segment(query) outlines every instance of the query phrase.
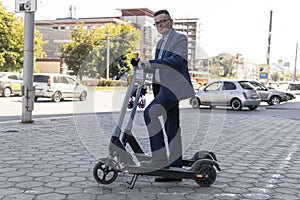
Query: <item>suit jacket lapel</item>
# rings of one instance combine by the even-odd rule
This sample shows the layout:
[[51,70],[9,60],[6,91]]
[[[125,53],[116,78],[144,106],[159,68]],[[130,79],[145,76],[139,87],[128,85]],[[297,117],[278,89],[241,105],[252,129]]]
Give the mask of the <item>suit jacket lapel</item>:
[[157,59],[159,54],[159,53],[162,43],[163,40],[161,38],[158,43],[156,48],[155,59]]
[[171,44],[173,39],[172,39],[174,35],[174,31],[172,29],[170,33],[170,34],[167,39],[166,43],[163,50],[162,57],[164,57],[164,55],[166,52],[167,51],[171,51],[169,45],[170,47],[170,43]]

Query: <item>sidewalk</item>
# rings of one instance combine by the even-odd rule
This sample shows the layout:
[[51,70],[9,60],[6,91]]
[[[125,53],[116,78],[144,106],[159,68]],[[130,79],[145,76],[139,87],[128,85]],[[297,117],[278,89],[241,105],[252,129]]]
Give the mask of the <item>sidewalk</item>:
[[[108,143],[115,126],[115,120],[119,117],[112,113],[102,113],[98,115],[75,116],[71,118],[44,119],[36,120],[33,124],[11,123],[1,123],[0,130],[0,200],[12,199],[23,200],[57,200],[62,199],[77,200],[103,200],[168,199],[172,200],[195,199],[256,199],[278,199],[300,199],[300,191],[299,187],[300,179],[300,125],[299,121],[268,116],[260,116],[240,114],[227,114],[226,110],[218,109],[208,112],[192,109],[183,109],[181,117],[184,152],[184,156],[188,157],[201,149],[213,150],[217,156],[222,171],[218,173],[216,181],[213,185],[207,188],[201,188],[192,180],[185,180],[181,183],[154,183],[152,177],[143,176],[138,178],[134,189],[125,188],[125,181],[131,180],[131,175],[125,174],[119,174],[116,181],[108,185],[100,185],[93,179],[92,170],[98,159],[107,155]],[[145,151],[149,153],[149,146],[141,112],[137,112],[133,130]],[[291,105],[299,108],[299,102]]]

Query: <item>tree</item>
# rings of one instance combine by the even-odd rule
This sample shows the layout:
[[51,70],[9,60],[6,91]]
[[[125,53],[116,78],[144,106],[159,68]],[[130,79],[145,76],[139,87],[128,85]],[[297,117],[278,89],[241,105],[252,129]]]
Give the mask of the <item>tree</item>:
[[[116,80],[117,79],[121,78],[124,74],[130,70],[131,70],[131,66],[129,60],[131,52],[132,52],[137,49],[139,42],[140,38],[140,34],[138,31],[134,30],[132,26],[129,24],[125,24],[127,25],[120,25],[116,27],[115,28],[115,34],[118,35],[114,38],[116,39],[112,39],[114,45],[110,53],[111,56],[112,54],[112,61],[110,65],[110,77],[116,77]],[[118,48],[113,48],[116,47]]]
[[107,24],[103,27],[97,27],[92,30],[88,30],[84,29],[82,24],[78,24],[75,30],[70,34],[71,42],[62,45],[61,50],[66,63],[72,71],[72,74],[77,75],[80,77],[86,76],[96,78],[106,77],[107,59],[107,39],[109,39],[109,77],[111,78],[115,77],[118,79],[127,72],[131,68],[129,60],[130,53],[138,48],[140,36],[140,32],[131,25],[129,24],[119,24],[115,26],[111,24]]
[[[71,38],[71,42],[67,44],[62,44],[61,49],[62,53],[62,57],[66,58],[65,59],[66,64],[68,65],[69,69],[73,75],[82,74],[82,71],[80,74],[80,69],[82,65],[86,59],[93,49],[95,45],[93,42],[93,38],[91,32],[87,31],[89,30],[84,29],[83,24],[78,24],[75,29],[71,34],[70,36]],[[83,70],[82,68],[81,71]]]
[[234,70],[236,74],[236,66],[235,62],[236,60],[235,56],[233,56],[227,53],[222,53],[224,54],[219,54],[218,57],[218,63],[221,68],[222,65],[224,72],[224,76],[230,77],[234,76],[233,75]]
[[[24,53],[24,23],[22,18],[15,17],[13,13],[7,12],[3,6],[1,1],[0,3],[0,71],[20,71],[23,67]],[[35,31],[35,39],[34,54],[35,58],[41,58],[46,55],[42,48],[43,44],[46,42],[42,40],[42,35],[37,31]]]

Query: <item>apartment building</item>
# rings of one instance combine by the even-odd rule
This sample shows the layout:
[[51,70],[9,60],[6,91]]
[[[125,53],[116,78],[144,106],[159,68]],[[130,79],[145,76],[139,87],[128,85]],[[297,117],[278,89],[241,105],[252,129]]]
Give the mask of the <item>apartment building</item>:
[[196,71],[201,66],[201,62],[200,49],[201,51],[200,44],[200,26],[201,24],[199,19],[197,18],[181,18],[179,19],[175,19],[174,22],[174,29],[184,34],[188,37],[188,58],[190,70]]

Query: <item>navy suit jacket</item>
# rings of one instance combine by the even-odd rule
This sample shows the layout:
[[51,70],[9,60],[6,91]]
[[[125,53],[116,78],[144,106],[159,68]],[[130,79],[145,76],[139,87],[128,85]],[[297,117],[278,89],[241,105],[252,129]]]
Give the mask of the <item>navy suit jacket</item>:
[[[157,59],[160,49],[157,48],[156,51],[155,59],[149,61],[150,65],[147,71],[154,73],[156,69],[160,69],[159,73],[160,75],[160,91],[164,93],[171,101],[177,101],[189,98],[194,96],[194,91],[192,86],[190,77],[188,69],[188,63],[187,59],[188,53],[188,45],[187,37],[184,35],[179,33],[172,29],[169,36],[166,44],[163,51],[161,59]],[[160,40],[158,44],[161,42]]]

